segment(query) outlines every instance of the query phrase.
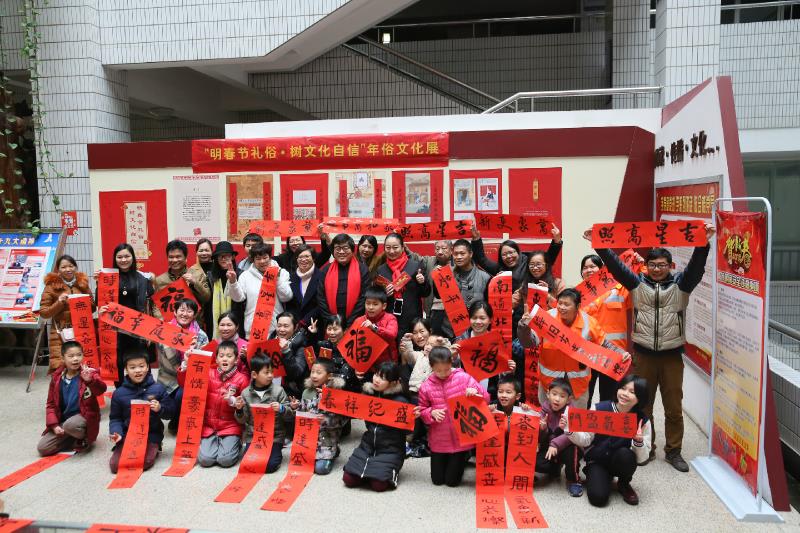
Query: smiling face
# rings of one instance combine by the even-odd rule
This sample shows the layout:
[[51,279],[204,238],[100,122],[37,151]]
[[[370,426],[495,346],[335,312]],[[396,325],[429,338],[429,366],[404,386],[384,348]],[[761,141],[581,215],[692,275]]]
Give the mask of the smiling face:
[[600,270],[600,269],[591,259],[587,258],[582,266],[581,271],[581,275],[582,279],[586,279],[592,275]]
[[308,272],[314,264],[313,257],[310,250],[303,250],[297,257],[297,263],[299,271],[302,273]]
[[310,381],[314,387],[321,387],[325,385],[329,379],[329,375],[324,366],[319,364],[313,364],[310,375]]
[[212,249],[210,244],[204,241],[197,249],[196,255],[200,263],[207,263],[211,262],[212,258]]
[[360,257],[365,261],[370,260],[374,255],[375,249],[369,241],[365,240],[360,244],[358,248]]
[[288,241],[288,245],[289,249],[292,253],[296,252],[299,247],[304,243],[303,238],[299,236],[291,236]]
[[403,246],[399,239],[395,237],[388,237],[384,243],[384,248],[386,255],[387,259],[391,260],[395,260],[399,258],[403,253]]
[[287,340],[291,338],[295,331],[295,326],[294,322],[291,318],[287,317],[282,317],[277,320],[276,329],[276,334],[278,338],[287,339]]
[[341,324],[333,323],[326,326],[326,337],[331,343],[336,344],[342,338],[343,334],[343,330]]
[[627,412],[631,410],[638,402],[638,399],[635,393],[634,382],[630,382],[625,385],[617,389],[617,397],[618,407],[620,411]]
[[66,259],[62,259],[58,267],[59,274],[63,279],[67,281],[71,281],[75,277],[75,273],[76,267],[70,261]]
[[131,359],[126,362],[125,367],[126,373],[132,383],[139,384],[143,382],[150,371],[147,359],[143,357],[141,358]]
[[577,306],[574,300],[570,297],[562,297],[558,299],[557,308],[559,316],[564,323],[569,325],[572,324],[577,316]]
[[218,328],[221,340],[229,340],[234,337],[237,331],[237,326],[229,317],[225,317],[220,320],[218,324]]
[[485,333],[488,329],[491,322],[491,319],[484,309],[477,309],[470,317],[470,324],[472,329],[474,333],[479,334]]
[[504,408],[513,407],[516,402],[521,398],[521,394],[516,392],[514,385],[511,383],[503,383],[498,385],[497,394],[499,404]]
[[122,249],[116,253],[115,258],[116,265],[118,269],[124,272],[130,270],[133,264],[133,255],[126,249]]
[[175,311],[175,317],[178,324],[179,325],[184,328],[189,327],[195,319],[195,312],[185,304],[181,304]]
[[540,253],[535,253],[530,256],[528,266],[530,272],[534,279],[539,280],[543,278],[546,273],[547,267],[544,255]]
[[651,279],[657,282],[664,281],[670,273],[671,267],[672,266],[665,258],[651,259],[647,263],[648,274]]
[[172,272],[180,272],[185,269],[186,265],[186,256],[181,249],[173,249],[168,252],[167,257],[169,267]]
[[516,266],[519,259],[519,254],[513,247],[509,246],[503,246],[500,250],[500,255],[503,262],[507,268],[513,268]]
[[254,257],[253,263],[259,272],[263,274],[270,265],[271,263],[271,258],[269,254],[264,254]]
[[336,244],[333,248],[333,252],[334,258],[339,265],[345,266],[349,265],[353,255],[353,251],[348,244]]

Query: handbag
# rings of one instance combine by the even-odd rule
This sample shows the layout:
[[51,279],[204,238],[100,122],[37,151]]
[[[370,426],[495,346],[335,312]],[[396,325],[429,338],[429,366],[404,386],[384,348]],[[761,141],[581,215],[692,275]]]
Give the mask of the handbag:
[[52,324],[56,331],[59,335],[62,341],[63,342],[74,341],[76,340],[73,328],[63,328],[59,329],[58,325],[55,319],[53,319]]

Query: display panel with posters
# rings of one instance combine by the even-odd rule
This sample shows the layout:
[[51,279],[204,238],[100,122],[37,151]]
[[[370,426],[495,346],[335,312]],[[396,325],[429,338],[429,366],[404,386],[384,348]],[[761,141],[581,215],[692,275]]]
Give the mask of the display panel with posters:
[[280,176],[281,194],[281,220],[321,220],[328,215],[328,173],[316,173],[314,174],[292,174]]
[[34,312],[38,311],[44,286],[44,278],[53,268],[53,264],[60,250],[59,233],[45,231],[37,235],[19,232],[0,232],[0,325],[15,327],[38,327],[40,317]]
[[382,218],[386,210],[386,183],[387,173],[383,171],[364,170],[351,172],[335,172],[335,181],[338,185],[338,193],[336,199],[338,216],[342,217],[363,218]]
[[240,174],[227,176],[228,192],[228,238],[232,241],[241,241],[247,233],[251,222],[261,220],[271,220],[273,216],[272,201],[272,192],[273,174]]
[[216,174],[196,174],[190,175],[173,176],[172,198],[174,221],[174,238],[190,243],[195,242],[201,238],[207,238],[214,242],[222,241],[220,231],[220,205],[219,184],[220,176]]
[[[453,220],[475,219],[475,213],[502,213],[502,169],[489,169],[487,170],[450,170],[451,216]],[[497,238],[502,237],[502,233],[496,232],[487,232],[483,237]]]
[[[700,219],[712,225],[712,207],[716,199],[720,196],[721,175],[707,178],[671,182],[667,185],[657,185],[655,191],[655,211],[657,220]],[[711,267],[715,256],[712,247],[705,272],[699,285],[692,291],[685,315],[685,341],[684,350],[686,357],[710,376],[712,345],[712,326],[713,276]],[[686,268],[694,249],[690,247],[670,248],[677,273]]]
[[420,170],[418,171],[396,171],[392,173],[394,213],[395,217],[402,223],[421,223],[444,220],[443,211],[443,170]]
[[168,241],[166,199],[166,189],[151,190],[101,191],[99,197],[103,259],[103,266],[111,267],[113,263],[113,250],[118,244],[127,242],[133,247],[137,262],[137,267],[140,271],[159,273],[164,272],[167,268],[166,254],[165,250]]

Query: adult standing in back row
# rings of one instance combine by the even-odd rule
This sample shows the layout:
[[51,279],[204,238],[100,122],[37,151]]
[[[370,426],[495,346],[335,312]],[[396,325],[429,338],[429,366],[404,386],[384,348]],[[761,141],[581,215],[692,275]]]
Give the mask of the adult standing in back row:
[[326,324],[337,315],[344,317],[345,321],[342,325],[345,329],[350,326],[355,318],[364,314],[364,294],[370,282],[368,267],[354,257],[355,243],[350,235],[340,234],[333,238],[331,243],[334,261],[321,269],[322,282],[318,288],[317,300],[319,305],[320,313]]

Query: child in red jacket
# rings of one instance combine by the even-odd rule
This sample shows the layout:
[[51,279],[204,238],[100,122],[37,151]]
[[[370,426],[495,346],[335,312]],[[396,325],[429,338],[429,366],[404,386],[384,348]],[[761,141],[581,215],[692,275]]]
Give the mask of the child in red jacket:
[[[237,370],[237,359],[238,349],[233,341],[223,341],[218,345],[216,355],[216,366],[209,369],[209,379],[200,448],[198,454],[198,463],[204,467],[210,467],[216,464],[226,468],[235,465],[240,459],[242,427],[235,418],[235,406],[237,397],[249,386],[250,378]],[[178,376],[179,382],[183,385],[185,374],[182,369]]]
[[86,450],[96,439],[99,431],[100,413],[97,397],[101,396],[107,389],[106,384],[101,380],[98,372],[84,364],[84,355],[81,345],[75,341],[66,341],[62,346],[63,365],[52,374],[46,405],[46,428],[37,446],[40,456],[49,456],[71,448],[77,451]]
[[369,328],[387,342],[388,348],[378,358],[372,366],[376,369],[383,361],[398,362],[397,338],[398,330],[398,323],[394,315],[386,312],[388,298],[384,290],[376,286],[371,286],[365,290],[365,315],[358,317],[353,321],[351,326]]

